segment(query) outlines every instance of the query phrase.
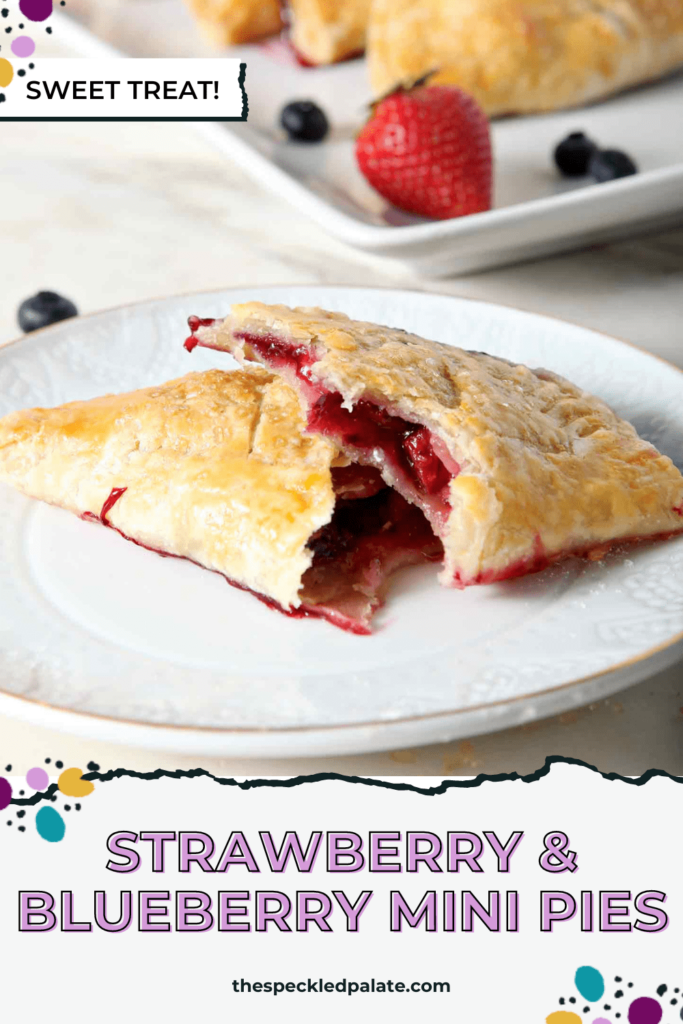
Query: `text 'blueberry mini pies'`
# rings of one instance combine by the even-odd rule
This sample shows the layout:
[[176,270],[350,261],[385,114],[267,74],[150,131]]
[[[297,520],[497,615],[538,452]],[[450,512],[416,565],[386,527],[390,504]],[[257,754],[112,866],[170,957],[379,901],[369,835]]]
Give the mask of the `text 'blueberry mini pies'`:
[[371,614],[381,605],[387,577],[401,566],[442,558],[441,546],[421,511],[385,485],[378,471],[350,465],[334,443],[320,435],[304,433],[305,418],[299,397],[283,380],[259,366],[243,370],[195,373],[156,387],[56,407],[11,413],[0,420],[0,479],[33,497],[70,510],[84,519],[112,528],[127,539],[161,554],[186,558],[225,576],[229,581],[293,616],[319,616],[351,632],[368,633]]
[[384,481],[425,514],[445,548],[441,583],[460,587],[503,580],[538,570],[572,553],[599,558],[616,542],[667,537],[683,530],[683,478],[677,468],[603,402],[551,372],[514,365],[502,359],[422,339],[404,331],[351,320],[344,314],[252,302],[235,306],[224,320],[189,319],[192,334],[185,343],[190,350],[198,344],[231,352],[240,360],[260,360],[297,389],[308,409],[308,431],[331,439],[351,461],[379,470]]

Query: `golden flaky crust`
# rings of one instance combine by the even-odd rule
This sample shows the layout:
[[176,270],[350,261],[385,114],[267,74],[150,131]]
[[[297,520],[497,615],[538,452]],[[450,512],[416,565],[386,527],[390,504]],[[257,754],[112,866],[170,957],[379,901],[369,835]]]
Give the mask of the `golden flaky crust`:
[[287,0],[186,0],[195,15],[202,31],[212,44],[219,46],[247,43],[278,34],[287,25],[293,45],[303,59],[313,64],[327,64],[342,60],[363,51],[364,47],[371,0]]
[[303,0],[288,0],[292,42],[299,53],[313,64],[329,64],[357,54],[364,49],[371,0]]
[[252,42],[278,33],[282,27],[281,9],[279,0],[185,0],[197,19],[200,29],[209,42],[218,47]]
[[683,530],[683,477],[668,457],[661,455],[603,402],[549,371],[535,371],[494,357],[428,341],[403,331],[355,321],[340,313],[250,303],[233,306],[230,317],[198,332],[203,341],[244,356],[243,334],[266,334],[313,349],[317,358],[305,374],[342,395],[349,409],[360,398],[369,398],[404,419],[425,425],[442,440],[460,471],[450,482],[450,514],[441,531],[447,558],[442,582],[488,582],[543,563],[571,551],[585,551],[618,539],[655,536]]
[[127,489],[106,515],[109,524],[144,546],[190,559],[284,605],[298,607],[301,578],[313,558],[305,546],[311,534],[331,519],[334,503],[330,466],[336,455],[335,447],[324,439],[302,433],[304,419],[298,397],[285,383],[259,367],[234,372],[212,371],[191,374],[160,386],[51,408],[12,413],[0,420],[0,478],[28,495],[79,513],[99,515],[113,488]]
[[559,109],[598,100],[625,88],[657,78],[683,63],[683,3],[679,0],[374,0],[368,32],[368,51],[370,75],[375,95],[381,95],[401,82],[413,80],[430,71],[438,71],[430,81],[457,85],[475,97],[490,116]]

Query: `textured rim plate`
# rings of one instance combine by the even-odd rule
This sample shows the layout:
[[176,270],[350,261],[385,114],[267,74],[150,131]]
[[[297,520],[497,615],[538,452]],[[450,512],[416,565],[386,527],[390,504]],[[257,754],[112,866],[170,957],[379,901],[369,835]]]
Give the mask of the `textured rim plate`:
[[[372,255],[392,258],[433,276],[511,263],[655,228],[683,216],[683,165],[679,141],[683,130],[683,73],[583,109],[497,120],[492,125],[495,160],[495,209],[477,215],[438,222],[426,222],[391,208],[366,183],[355,164],[352,141],[365,119],[370,93],[364,61],[352,61],[331,67],[308,69],[283,61],[277,50],[248,45],[224,51],[247,62],[248,123],[233,126],[219,123],[197,124],[197,130],[262,185],[283,197],[342,241]],[[183,0],[139,0],[126,6],[126,18],[100,11],[98,4],[74,0],[67,9],[82,16],[90,29],[67,15],[57,16],[54,38],[86,56],[216,56],[201,40]],[[637,162],[640,174],[599,185],[562,180],[552,167],[551,152],[559,140],[579,127],[604,145],[626,150]],[[305,146],[284,142],[277,125],[279,110],[286,100],[303,97],[317,101],[329,114],[334,130],[321,146]]]
[[[683,538],[631,550],[601,563],[572,562],[526,579],[459,592],[439,588],[430,568],[408,572],[398,580],[370,638],[351,636],[317,620],[289,620],[188,562],[160,558],[63,511],[35,503],[0,484],[0,712],[96,738],[208,755],[295,756],[368,751],[443,740],[503,728],[598,699],[663,667],[679,657],[683,635]],[[182,347],[187,315],[221,316],[232,301],[256,300],[322,306],[559,372],[606,399],[672,458],[683,453],[683,377],[677,369],[622,342],[566,323],[504,307],[446,296],[390,290],[313,287],[233,289],[147,302],[65,322],[17,341],[0,351],[0,413],[27,406],[53,404],[158,383],[194,369],[232,365],[227,356],[201,349],[189,356]]]

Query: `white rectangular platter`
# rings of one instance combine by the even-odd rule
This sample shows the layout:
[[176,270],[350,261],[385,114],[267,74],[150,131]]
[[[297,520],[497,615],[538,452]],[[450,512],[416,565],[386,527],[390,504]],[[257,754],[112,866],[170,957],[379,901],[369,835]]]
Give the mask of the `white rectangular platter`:
[[[487,212],[449,221],[429,222],[397,212],[370,188],[357,169],[353,153],[353,137],[363,123],[371,96],[363,59],[325,68],[301,68],[278,43],[234,48],[228,52],[247,61],[248,122],[244,124],[196,124],[199,131],[262,184],[282,196],[345,243],[368,254],[394,259],[423,275],[442,276],[510,263],[618,238],[683,221],[683,72],[588,108],[545,115],[499,120],[492,125],[495,161],[495,208]],[[200,37],[182,0],[130,0],[118,3],[71,0],[68,14],[54,19],[58,41],[84,56],[117,53],[123,56],[198,56],[212,53]],[[603,147],[623,149],[636,161],[640,174],[606,184],[562,180],[552,162],[553,147],[572,130],[585,130]],[[333,128],[325,142],[316,145],[287,142],[277,125],[280,107],[292,99],[313,99],[325,109]]]

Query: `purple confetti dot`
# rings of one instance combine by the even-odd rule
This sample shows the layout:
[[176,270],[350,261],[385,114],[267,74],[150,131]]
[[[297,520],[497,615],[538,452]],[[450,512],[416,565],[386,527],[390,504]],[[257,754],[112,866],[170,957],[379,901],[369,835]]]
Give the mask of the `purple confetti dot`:
[[649,997],[642,997],[635,1000],[630,1004],[628,1012],[628,1018],[629,1024],[659,1024],[663,1015],[663,1011],[659,1002]]
[[13,54],[18,57],[24,58],[32,56],[35,51],[35,43],[29,36],[19,36],[12,41],[11,48]]
[[39,22],[45,21],[52,14],[53,8],[53,4],[52,0],[20,0],[19,7],[22,14],[30,21]]
[[12,795],[12,787],[8,780],[3,777],[0,777],[0,810],[6,808],[10,803]]
[[49,783],[49,777],[46,771],[39,767],[34,767],[27,772],[26,779],[27,784],[34,790],[38,791],[46,789]]

